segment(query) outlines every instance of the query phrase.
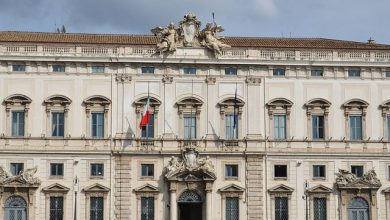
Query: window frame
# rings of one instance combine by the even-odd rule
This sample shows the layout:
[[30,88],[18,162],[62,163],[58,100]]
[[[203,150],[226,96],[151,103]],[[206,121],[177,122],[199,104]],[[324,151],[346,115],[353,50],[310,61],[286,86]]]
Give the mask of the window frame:
[[[155,74],[156,69],[155,66],[141,66],[140,69],[140,73],[143,74]],[[151,70],[153,71],[150,71]]]
[[[278,141],[285,140],[290,138],[290,117],[291,111],[293,104],[294,103],[285,98],[275,98],[271,100],[266,104],[266,105],[268,109],[268,127],[270,132],[270,136],[274,141]],[[275,127],[274,122],[274,115],[285,115],[285,139],[276,139],[274,132]]]
[[[313,77],[324,77],[324,68],[317,67],[310,70],[310,76]],[[320,71],[320,73],[318,76],[318,71]]]
[[[11,136],[14,137],[24,137],[25,135],[25,126],[26,114],[24,110],[14,110],[12,111],[11,112]],[[17,121],[18,122],[14,123],[14,114],[22,114],[23,123],[22,121],[22,123],[18,120],[20,120],[20,117],[17,117]],[[14,129],[14,125],[18,126]],[[19,127],[22,125],[22,128]],[[14,132],[15,131],[17,132]]]
[[[319,164],[315,163],[317,164],[312,164],[311,169],[312,179],[315,180],[325,180],[327,177],[327,165],[323,164]],[[315,176],[315,167],[323,167],[324,171],[323,169],[323,174],[325,175],[321,176]]]
[[[89,197],[89,214],[90,218],[88,219],[93,220],[104,220],[105,214],[104,207],[105,209],[105,203],[104,205],[105,201],[104,196],[97,195],[93,195]],[[101,218],[92,218],[91,216],[93,211],[98,212],[98,207],[97,209],[95,205],[93,208],[92,204],[92,200],[95,199],[101,199],[102,204],[102,208],[101,210],[102,214]]]
[[[140,201],[140,211],[141,209],[140,215],[141,213],[140,218],[142,220],[153,220],[155,219],[156,209],[155,197],[151,196],[141,196]],[[151,219],[150,217],[144,218],[143,217],[143,212],[144,214],[143,207],[144,209],[143,205],[143,201],[146,200],[150,200],[152,203],[152,208],[149,208],[148,210],[148,214],[150,211],[152,215]]]
[[[155,177],[156,172],[155,171],[155,163],[146,162],[142,162],[140,165],[140,171],[139,175],[141,179],[154,179]],[[152,175],[151,175],[144,175],[144,168],[148,168],[146,171],[149,173],[147,174],[149,174],[150,170],[149,168],[152,167],[151,171],[152,169]]]
[[328,198],[327,198],[323,196],[313,196],[312,201],[313,205],[312,203],[313,209],[312,213],[313,215],[313,220],[317,220],[315,219],[316,205],[316,200],[325,200],[325,211],[324,209],[325,213],[324,212],[325,216],[325,219],[327,220],[329,215],[328,214]]
[[[197,117],[196,112],[188,112],[183,114],[183,139],[186,140],[196,140],[197,138],[197,125],[198,127],[197,121]],[[187,125],[186,127],[186,122],[187,122],[190,121],[190,125]],[[187,131],[189,132],[186,132]],[[192,137],[193,136],[195,137]]]
[[104,74],[106,71],[106,66],[103,64],[92,64],[91,67],[91,73],[94,74]]
[[[153,139],[155,136],[154,131],[155,133],[155,114],[153,113],[149,113],[149,123],[146,125],[142,126],[141,131],[141,138],[146,139]],[[143,116],[141,112],[141,114],[141,119]],[[151,133],[148,132],[152,131],[151,132]]]
[[[9,167],[10,165],[10,169],[9,169],[11,174],[14,176],[15,176],[19,175],[21,171],[24,171],[24,165],[26,164],[19,162],[10,162]],[[19,168],[19,172],[15,173],[14,173],[12,169],[13,169],[13,165],[22,165],[21,168],[20,170]]]
[[[224,173],[225,179],[231,179],[238,180],[240,175],[239,166],[239,164],[237,163],[224,163]],[[228,169],[228,167],[234,168],[234,166],[236,170],[235,171],[236,175],[227,175],[229,174]],[[234,170],[232,170],[232,173],[234,173]]]
[[[324,115],[317,114],[313,114],[312,116],[311,114],[312,127],[311,125],[312,139],[315,140],[325,140],[325,124],[326,116]],[[322,127],[319,125],[314,123],[316,122],[314,119],[314,118],[322,118]],[[318,136],[317,138],[315,135],[316,133]],[[321,131],[322,128],[322,133]]]
[[224,75],[227,76],[237,76],[238,74],[238,68],[236,67],[225,67],[224,70]]
[[272,71],[272,76],[277,77],[285,77],[286,75],[286,68],[279,67],[277,68],[273,68]]
[[[58,213],[59,211],[60,213],[60,217],[56,217],[53,219],[59,219],[63,220],[64,218],[64,206],[65,200],[63,196],[50,196],[49,199],[49,218],[50,220],[52,219],[51,216],[52,211],[54,211],[57,215]],[[61,199],[61,205],[60,209],[59,207],[53,207],[52,209],[52,199]]]
[[238,123],[238,112],[236,112],[237,122],[236,120],[236,125],[234,128],[234,117],[235,117],[234,113],[228,112],[229,113],[225,113],[225,139],[228,140],[237,140],[238,138],[238,130],[239,132]]
[[[359,179],[359,177],[363,177],[363,176],[365,172],[365,166],[360,164],[352,164],[351,163],[350,168],[351,173],[355,174],[357,178],[358,177]],[[358,167],[362,169],[361,171],[361,175],[359,176],[353,172],[353,167],[358,168]]]
[[[51,133],[51,137],[58,138],[64,138],[65,136],[65,112],[56,111],[52,111],[51,114],[51,129],[52,127]],[[62,125],[59,123],[58,122],[60,121],[60,117],[57,117],[55,118],[54,115],[61,116],[62,116],[62,121],[63,121]],[[54,132],[57,127],[57,131],[55,135]],[[61,131],[60,129],[62,129],[62,133]],[[55,124],[56,128],[54,126]],[[53,120],[55,119],[55,121]]]
[[183,75],[197,75],[197,68],[195,67],[183,67],[182,69]]
[[[240,198],[237,196],[230,196],[230,195],[225,197],[225,220],[239,219],[240,213]],[[236,200],[237,207],[235,208],[237,209],[232,209],[230,205],[230,207],[228,207],[228,201],[230,201],[231,200]],[[231,217],[233,215],[238,216],[235,218],[228,218],[228,209]],[[231,213],[235,211],[237,213],[233,214],[235,213]]]
[[[60,162],[51,162],[49,166],[49,173],[51,178],[62,178],[60,179],[64,178],[65,170],[65,164]],[[56,173],[53,174],[53,166],[60,166],[62,167],[62,172],[61,174],[57,174],[58,172],[58,167],[55,170]]]
[[[105,170],[104,170],[105,168],[104,163],[98,162],[92,162],[89,164],[90,170],[90,177],[93,178],[104,178],[105,174]],[[99,166],[101,166],[101,172],[100,176],[98,173],[99,169],[98,165]],[[95,167],[95,172],[97,172],[97,176],[96,173],[94,176],[94,166],[96,166],[98,167]]]
[[348,78],[358,78],[362,77],[362,70],[360,69],[354,68],[349,69],[347,70],[347,74]]
[[65,73],[66,71],[66,66],[65,64],[61,64],[57,63],[58,64],[52,64],[52,72],[55,73]]
[[12,72],[26,72],[26,68],[27,66],[28,65],[19,63],[16,63],[12,64]]
[[[278,208],[277,201],[281,199],[286,202],[286,208],[285,212],[286,212],[285,214],[287,218],[288,219],[289,219],[290,207],[288,206],[290,206],[289,202],[290,204],[289,197],[287,196],[275,196],[274,199],[274,219],[277,220],[282,220],[286,219],[284,218],[285,219],[281,218],[278,217],[282,215],[281,214],[277,215]],[[284,210],[280,210],[282,208],[279,208],[280,213],[281,212]]]
[[[97,139],[106,137],[105,136],[105,121],[106,115],[105,117],[105,112],[97,111],[92,111],[91,114],[91,137]],[[100,119],[102,124],[99,124],[99,120],[97,117],[95,125],[94,123],[94,116],[102,116]],[[99,131],[99,126],[102,129],[100,130]]]
[[[367,108],[369,104],[363,100],[359,99],[352,99],[347,101],[343,104],[345,121],[345,137],[348,138],[348,141],[362,141],[366,139],[366,120]],[[361,118],[361,139],[352,139],[351,132],[350,116],[360,116]]]
[[[279,140],[283,140],[287,139],[286,135],[287,131],[287,121],[286,123],[287,116],[284,114],[274,114],[273,117],[273,129],[274,139]],[[283,118],[283,126],[280,126],[280,119]],[[283,136],[282,138],[281,131],[283,131]],[[276,132],[277,129],[277,134]]]
[[[273,176],[274,180],[287,180],[289,176],[289,168],[288,164],[282,163],[274,163],[273,166]],[[284,176],[276,176],[276,166],[281,166],[286,167],[285,173],[287,174]]]
[[[68,120],[69,107],[72,101],[67,97],[62,95],[54,95],[49,97],[44,101],[44,102],[46,106],[46,130],[47,134],[46,135],[47,137],[56,138],[64,138],[69,136],[68,133],[68,126],[69,118]],[[63,128],[64,132],[63,136],[52,136],[53,132],[53,128],[52,113],[63,113],[64,115]]]
[[[349,119],[350,139],[352,141],[359,141],[363,140],[363,117],[360,115],[348,115]],[[353,123],[359,123],[354,125],[353,127]],[[356,120],[359,119],[359,121]]]

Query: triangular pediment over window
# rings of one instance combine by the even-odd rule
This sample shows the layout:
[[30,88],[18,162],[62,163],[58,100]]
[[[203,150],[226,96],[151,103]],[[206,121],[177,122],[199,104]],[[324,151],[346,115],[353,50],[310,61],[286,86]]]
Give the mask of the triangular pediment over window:
[[220,192],[223,193],[243,193],[245,189],[239,186],[234,184],[231,184],[229,185],[219,189]]
[[271,193],[282,193],[291,194],[294,190],[294,189],[290,187],[283,184],[282,184],[275,186],[268,190],[270,194]]
[[315,186],[308,189],[307,192],[310,193],[331,193],[332,191],[333,190],[325,186],[320,184],[320,185]]
[[69,191],[70,190],[69,188],[57,183],[53,184],[43,188],[42,191],[46,193],[51,192],[61,192],[65,193]]
[[158,188],[152,185],[148,184],[147,184],[145,185],[144,185],[133,190],[136,192],[139,193],[158,193],[161,191]]
[[386,194],[389,194],[390,192],[390,187],[386,188],[381,191]]
[[94,184],[84,188],[83,190],[85,193],[100,192],[109,192],[110,190],[110,189],[100,184],[96,183],[97,184]]

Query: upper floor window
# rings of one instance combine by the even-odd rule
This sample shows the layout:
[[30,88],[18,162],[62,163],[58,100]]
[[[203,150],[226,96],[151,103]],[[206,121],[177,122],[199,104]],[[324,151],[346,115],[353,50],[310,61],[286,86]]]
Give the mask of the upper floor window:
[[201,110],[201,106],[203,105],[203,101],[197,98],[193,97],[188,97],[190,98],[186,98],[179,100],[176,104],[178,108],[178,109],[180,132],[185,140],[192,140],[197,138],[198,132],[198,127]]
[[68,98],[64,96],[60,95],[55,95],[46,99],[44,102],[46,106],[47,120],[47,129],[48,133],[47,136],[58,137],[63,137],[67,136],[66,128],[68,118],[67,115],[69,110],[69,106],[71,102],[72,101]]
[[311,72],[311,76],[318,77],[323,76],[324,71],[323,70],[322,68],[314,68],[316,69],[312,69]]
[[225,176],[228,177],[232,177],[237,178],[238,176],[238,165],[236,164],[226,164],[225,167]]
[[93,196],[95,197],[90,197],[90,220],[103,220],[104,218],[104,197],[98,196],[100,197]]
[[383,131],[383,137],[388,140],[390,140],[390,100],[388,100],[384,102],[379,106],[381,110],[382,115]]
[[362,177],[364,173],[364,166],[358,165],[352,165],[351,168],[351,173],[355,174],[357,178],[358,177]]
[[313,165],[313,178],[325,178],[326,176],[326,169],[325,165]]
[[360,77],[361,75],[361,70],[359,69],[349,69],[348,72],[348,77]]
[[25,126],[24,127],[25,121],[25,112],[19,111],[13,111],[12,114],[12,136],[24,136]]
[[241,117],[243,109],[244,104],[245,104],[243,100],[241,99],[236,96],[234,97],[230,97],[223,100],[218,103],[220,110],[221,123],[220,125],[222,129],[221,128],[221,133],[225,135],[225,139],[228,140],[235,140],[240,138],[241,126]]
[[235,67],[229,67],[225,68],[225,75],[237,75],[238,69]]
[[318,139],[326,139],[327,137],[327,126],[328,120],[329,108],[331,105],[331,103],[325,99],[317,98],[318,99],[313,99],[305,103],[306,110],[306,114],[308,118],[308,122],[307,126],[308,126],[310,132],[311,138],[315,140]]
[[20,172],[24,170],[24,163],[10,163],[10,168],[11,174],[15,176],[18,175],[19,175]]
[[12,71],[17,72],[25,72],[26,70],[26,65],[24,64],[13,64],[12,67]]
[[104,164],[100,163],[93,163],[90,165],[91,169],[91,176],[104,176]]
[[350,126],[350,139],[353,140],[362,140],[362,117],[360,116],[349,116]]
[[283,68],[275,68],[277,69],[273,69],[273,76],[285,76],[285,69]]
[[92,65],[91,68],[92,69],[92,73],[104,73],[105,71],[105,66],[103,65]]
[[62,163],[51,163],[50,166],[50,175],[53,176],[63,176],[64,174],[64,164]]
[[361,140],[365,139],[365,124],[366,110],[369,104],[366,102],[362,100],[357,99],[353,99],[348,101],[343,104],[345,118],[345,122],[346,136],[349,137],[349,140]]
[[3,100],[6,107],[6,117],[7,117],[6,121],[7,135],[18,136],[24,136],[26,132],[27,128],[26,127],[26,121],[29,109],[30,103],[33,101],[28,97],[20,94],[17,94],[9,96]]
[[52,65],[52,68],[53,72],[65,72],[65,64],[56,64]]
[[229,140],[237,139],[238,137],[238,114],[236,111],[236,114],[229,113],[225,115],[226,129],[225,128],[226,135],[226,139]]
[[154,74],[155,70],[155,67],[151,66],[143,66],[145,67],[141,67],[141,73],[144,74]]
[[274,138],[277,139],[286,139],[286,115],[275,115],[273,116],[274,126]]
[[313,139],[324,139],[324,116],[322,115],[313,115],[312,118],[312,133]]
[[[142,129],[137,129],[137,132],[141,131],[140,132],[140,134],[138,132],[137,134],[138,137],[139,135],[143,138],[154,138],[155,134],[157,131],[159,106],[161,105],[161,103],[158,99],[151,97],[149,97],[149,120],[147,124],[142,124],[144,125],[140,128]],[[147,101],[148,98],[144,97],[134,102],[135,108],[136,106],[137,121],[137,125],[141,125],[141,121],[143,117],[144,112]]]
[[149,114],[149,123],[141,127],[141,137],[144,138],[154,138],[154,114]]
[[192,67],[185,67],[184,69],[183,67],[183,72],[184,74],[195,75],[197,70],[196,68]]
[[62,112],[53,112],[52,115],[52,136],[55,137],[64,137],[64,113]]
[[104,112],[93,112],[91,113],[92,119],[92,125],[91,123],[92,129],[92,137],[99,138],[103,138],[104,136],[104,121],[105,115],[104,117]]
[[57,196],[54,196],[50,197],[50,220],[63,220],[64,211],[63,209],[63,205],[64,201],[63,197]]
[[226,197],[226,211],[225,209],[226,216],[226,220],[238,220],[239,218],[239,198],[237,197]]
[[141,176],[144,177],[154,177],[154,164],[141,164]]
[[110,107],[111,101],[107,98],[103,96],[97,95],[93,96],[91,96],[84,100],[83,103],[85,107],[86,115],[86,122],[90,129],[87,130],[87,135],[94,138],[105,138],[107,135],[107,128],[108,124],[107,119]]
[[390,139],[390,115],[387,115],[387,135],[389,141]]
[[390,71],[386,71],[385,73],[385,77],[388,78],[390,78]]
[[277,98],[268,102],[267,104],[269,119],[269,124],[271,132],[271,136],[275,139],[287,139],[289,136],[289,128],[290,116],[291,108],[293,104],[292,102],[286,99],[282,98]]
[[184,114],[184,139],[189,140],[196,139],[196,115],[192,113],[193,114]]
[[287,165],[274,165],[274,177],[277,178],[287,178]]

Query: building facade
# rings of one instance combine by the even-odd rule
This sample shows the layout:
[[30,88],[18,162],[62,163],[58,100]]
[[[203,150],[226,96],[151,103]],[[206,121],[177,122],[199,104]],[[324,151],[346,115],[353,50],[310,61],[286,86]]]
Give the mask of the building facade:
[[[204,28],[194,15],[188,14],[177,24],[151,29],[158,36],[13,32],[0,32],[0,97],[2,104],[0,111],[0,219],[69,219],[92,220],[108,219],[139,220],[197,219],[210,220],[260,219],[275,220],[361,220],[390,219],[390,46],[369,42],[365,43],[323,39],[218,37],[223,28],[214,24],[207,24]],[[146,114],[147,109],[150,115],[147,125],[140,127],[141,118]]]

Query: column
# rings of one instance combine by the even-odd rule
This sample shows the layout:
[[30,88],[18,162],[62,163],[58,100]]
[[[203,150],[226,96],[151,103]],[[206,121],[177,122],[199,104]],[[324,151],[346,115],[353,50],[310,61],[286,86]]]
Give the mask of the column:
[[176,189],[172,189],[172,185],[170,191],[170,220],[177,220],[177,208],[176,193]]
[[212,196],[211,192],[212,194],[211,190],[206,190],[206,220],[211,220],[212,206]]

